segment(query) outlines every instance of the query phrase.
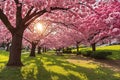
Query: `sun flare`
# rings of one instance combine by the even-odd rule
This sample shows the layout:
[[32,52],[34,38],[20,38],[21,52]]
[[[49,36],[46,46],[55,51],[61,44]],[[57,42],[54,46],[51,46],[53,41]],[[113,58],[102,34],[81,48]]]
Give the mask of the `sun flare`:
[[42,32],[43,30],[43,25],[41,23],[37,23],[35,26],[35,30]]

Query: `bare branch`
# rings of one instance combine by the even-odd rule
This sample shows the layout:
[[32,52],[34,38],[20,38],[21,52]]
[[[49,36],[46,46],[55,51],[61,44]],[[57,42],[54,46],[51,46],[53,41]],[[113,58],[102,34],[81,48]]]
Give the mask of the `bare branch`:
[[88,41],[92,40],[96,35],[100,34],[101,31],[99,29],[98,31],[92,34],[90,34],[90,38],[89,36]]
[[[37,12],[37,10],[36,10],[31,14],[28,16],[23,19],[25,20],[23,20],[27,27],[30,23],[31,23],[37,18],[44,14],[44,13],[49,12],[45,9],[42,10]],[[66,8],[54,7],[49,8],[52,10],[50,11],[57,10],[68,10],[70,8]],[[26,25],[26,23],[27,23],[27,24]]]
[[28,30],[32,33],[33,33],[33,30],[30,29],[30,27],[27,27]]
[[94,43],[98,43],[100,41],[110,37],[110,35],[106,35],[108,36],[105,36],[101,38],[97,41]]
[[29,22],[31,22],[31,21],[34,17],[35,19],[47,12],[46,9],[36,12],[38,11],[36,10],[32,13],[24,18],[23,21],[25,24]]
[[32,43],[32,42],[23,36],[23,39],[30,43]]
[[25,24],[25,28],[27,28],[31,23],[35,21],[35,19],[39,16],[35,16],[37,17],[34,17]]
[[19,4],[19,0],[14,0],[16,4]]
[[12,34],[14,31],[14,29],[7,17],[3,12],[1,8],[0,11],[0,18],[7,28]]
[[66,8],[54,7],[50,7],[50,10],[68,10],[70,8]]
[[25,17],[28,17],[33,9],[35,7],[32,6],[27,13]]

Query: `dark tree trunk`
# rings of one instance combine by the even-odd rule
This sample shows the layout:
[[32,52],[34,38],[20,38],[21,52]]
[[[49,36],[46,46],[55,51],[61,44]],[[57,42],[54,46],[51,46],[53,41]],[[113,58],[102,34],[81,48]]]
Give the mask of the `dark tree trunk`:
[[11,46],[9,59],[7,65],[8,66],[23,66],[23,65],[21,61],[21,51],[22,43],[22,39],[23,33],[19,34],[19,36],[15,34],[13,35],[12,36],[12,42]]
[[38,54],[41,54],[41,49],[42,49],[39,45],[38,47]]
[[64,47],[62,47],[62,53],[64,53]]
[[6,51],[10,51],[10,43],[7,43],[6,46]]
[[43,47],[43,52],[46,52],[46,47]]
[[[10,52],[9,60],[7,64],[7,66],[23,66],[22,62],[21,61],[21,56],[22,42],[23,33],[25,29],[25,26],[23,26],[22,21],[22,4],[19,5],[19,6],[16,6],[16,26],[15,27],[17,28],[13,28],[13,27],[7,18],[6,15],[2,14],[2,16],[4,16],[2,20],[10,32],[11,32],[12,36],[12,42]],[[19,1],[18,0],[14,0],[16,4],[17,5],[19,4]]]
[[111,45],[111,40],[109,40],[109,45]]
[[92,51],[96,51],[96,44],[94,42],[92,45],[91,43],[92,49]]
[[79,46],[77,42],[76,46],[77,50],[77,54],[79,51]]
[[59,51],[62,49],[58,48],[60,49],[56,49],[56,55],[58,55],[58,56],[63,54]]
[[47,48],[45,46],[44,50],[45,48],[45,52],[47,52]]
[[79,55],[80,54],[79,49],[79,42],[76,43],[77,55]]
[[36,44],[32,42],[32,46],[30,54],[30,57],[35,57],[35,54]]

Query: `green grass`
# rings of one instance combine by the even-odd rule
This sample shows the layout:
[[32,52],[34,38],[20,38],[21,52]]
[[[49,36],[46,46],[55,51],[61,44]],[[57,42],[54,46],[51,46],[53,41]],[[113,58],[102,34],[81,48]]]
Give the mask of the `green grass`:
[[82,62],[81,60],[79,63],[75,63],[69,62],[66,60],[69,59],[70,56],[68,55],[61,56],[57,56],[52,53],[44,54],[40,55],[36,55],[38,56],[34,58],[28,57],[29,54],[22,54],[22,62],[26,65],[20,68],[14,67],[6,67],[5,64],[7,63],[8,57],[8,53],[4,51],[0,51],[0,80],[120,80],[120,72],[116,72],[111,70],[110,69],[101,67],[100,65],[95,63],[84,61]]
[[[100,46],[96,47],[96,51],[108,51],[112,52],[112,55],[108,56],[109,59],[118,60],[120,60],[120,45],[113,45],[109,46]],[[83,51],[91,50],[91,48],[89,47],[85,47],[87,48],[79,48],[80,51],[85,52]],[[76,49],[75,49],[72,51],[76,51]]]

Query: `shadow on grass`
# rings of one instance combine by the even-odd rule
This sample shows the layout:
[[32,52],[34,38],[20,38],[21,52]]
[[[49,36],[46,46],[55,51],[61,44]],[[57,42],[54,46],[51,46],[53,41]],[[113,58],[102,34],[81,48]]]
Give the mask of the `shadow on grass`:
[[[117,50],[115,47],[109,48],[107,48],[107,49],[103,47],[103,48],[100,49],[99,46],[96,51],[97,52],[101,51],[106,52],[112,52],[112,55],[108,56],[108,59],[116,60],[120,60],[120,47],[118,48],[117,46]],[[81,52],[90,51],[91,51],[91,48],[87,48],[83,49],[80,49]],[[115,49],[112,49],[113,48]]]
[[[113,76],[114,73],[114,72],[106,68],[103,69],[102,67],[94,68],[95,69],[91,68],[87,68],[77,65],[70,63],[66,61],[63,60],[65,59],[62,60],[58,58],[60,57],[56,56],[57,57],[54,56],[50,57],[46,59],[45,58],[46,62],[50,62],[49,61],[53,63],[47,64],[47,66],[52,66],[56,65],[62,67],[67,73],[68,71],[68,75],[67,76],[69,79],[66,78],[65,80],[73,80],[74,79],[75,80],[119,80],[119,78]],[[47,54],[46,57],[48,57]],[[109,74],[112,73],[113,73],[113,74]],[[73,77],[73,79],[71,78]],[[62,70],[61,71],[62,73]]]
[[112,71],[107,69],[103,69],[99,67],[94,69],[92,68],[88,68],[82,67],[78,65],[73,64],[66,61],[60,57],[59,56],[47,55],[45,54],[41,55],[37,55],[37,57],[35,58],[26,57],[29,55],[26,54],[24,55],[22,60],[25,65],[26,66],[24,66],[20,68],[12,67],[13,68],[9,67],[5,67],[3,64],[2,68],[0,65],[0,80],[119,80],[119,77],[114,76],[112,76],[116,73]]
[[120,50],[104,50],[102,51],[107,51],[112,52],[112,55],[108,56],[108,59],[116,60],[120,60]]

